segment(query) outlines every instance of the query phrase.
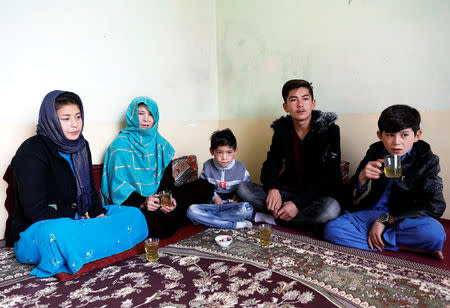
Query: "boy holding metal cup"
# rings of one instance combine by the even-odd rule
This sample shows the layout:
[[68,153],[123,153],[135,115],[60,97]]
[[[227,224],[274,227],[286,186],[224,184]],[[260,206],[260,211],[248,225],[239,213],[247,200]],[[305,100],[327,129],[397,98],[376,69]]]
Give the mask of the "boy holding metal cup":
[[[348,212],[327,224],[325,228],[325,239],[334,243],[369,250],[394,250],[403,249],[429,253],[437,259],[443,260],[442,248],[446,235],[443,227],[437,220],[443,213],[446,207],[442,192],[443,188],[442,179],[437,175],[440,171],[439,158],[432,152],[429,144],[421,140],[420,115],[416,109],[406,105],[394,105],[387,108],[382,112],[378,121],[378,128],[377,135],[380,141],[375,143],[370,146],[364,158],[360,163],[355,174],[349,182],[353,199],[357,199],[368,190],[368,183],[371,182],[371,188],[367,195],[362,199],[354,212]],[[387,154],[401,156],[401,176],[395,177],[386,177],[381,168],[382,162],[387,163],[384,158]]]

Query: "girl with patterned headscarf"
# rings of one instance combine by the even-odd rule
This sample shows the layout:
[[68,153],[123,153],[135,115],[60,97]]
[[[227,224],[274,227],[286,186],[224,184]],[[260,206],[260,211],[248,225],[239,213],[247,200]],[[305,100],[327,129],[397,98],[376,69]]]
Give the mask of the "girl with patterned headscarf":
[[[141,96],[132,100],[126,112],[126,128],[121,130],[118,136],[106,150],[101,190],[104,199],[109,203],[139,207],[146,218],[150,237],[167,237],[173,234],[180,226],[188,221],[186,217],[186,210],[189,205],[199,199],[204,200],[206,195],[212,194],[212,187],[204,183],[196,182],[176,187],[172,175],[172,161],[175,151],[169,142],[158,133],[159,115],[157,103],[149,97]],[[172,190],[171,206],[161,207],[158,192],[164,190]],[[199,197],[198,191],[202,191]]]
[[85,264],[129,249],[144,239],[148,235],[145,220],[140,212],[133,209],[114,206],[102,206],[94,186],[91,155],[88,143],[83,137],[84,115],[81,99],[75,93],[62,91],[52,91],[45,96],[40,109],[36,135],[25,141],[19,148],[11,163],[15,177],[15,190],[16,194],[12,224],[12,231],[16,257],[21,263],[37,264],[30,274],[40,277],[48,277],[61,272],[75,273]]

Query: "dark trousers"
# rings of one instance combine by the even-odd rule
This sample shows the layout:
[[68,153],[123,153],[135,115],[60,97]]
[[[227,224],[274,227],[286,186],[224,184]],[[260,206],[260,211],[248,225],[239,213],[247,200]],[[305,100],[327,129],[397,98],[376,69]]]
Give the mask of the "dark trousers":
[[[330,197],[323,196],[300,205],[296,205],[299,212],[294,218],[288,221],[277,219],[274,221],[280,226],[300,229],[311,232],[318,236],[322,237],[324,225],[329,221],[338,217],[340,213],[340,205],[336,200]],[[254,211],[264,212],[268,213],[266,202],[267,193],[262,186],[252,182],[244,182],[239,185],[237,193],[238,197],[243,201],[249,202],[254,207]],[[290,191],[281,189],[280,191],[282,202],[290,201],[299,199],[299,195]]]

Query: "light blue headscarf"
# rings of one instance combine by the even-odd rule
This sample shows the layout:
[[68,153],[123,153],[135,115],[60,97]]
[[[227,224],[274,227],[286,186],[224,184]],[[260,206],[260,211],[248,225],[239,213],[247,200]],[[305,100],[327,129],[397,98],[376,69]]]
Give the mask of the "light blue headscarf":
[[[156,193],[165,169],[173,158],[175,151],[169,142],[158,133],[159,115],[157,103],[153,100],[147,97],[138,97],[131,102],[126,112],[127,125],[125,129],[121,130],[118,136],[112,143],[107,150],[105,157],[101,187],[102,194],[106,204],[122,204],[130,195],[134,191],[140,195],[146,197]],[[154,123],[152,127],[144,130],[139,128],[138,106],[141,102],[147,105],[154,119]]]

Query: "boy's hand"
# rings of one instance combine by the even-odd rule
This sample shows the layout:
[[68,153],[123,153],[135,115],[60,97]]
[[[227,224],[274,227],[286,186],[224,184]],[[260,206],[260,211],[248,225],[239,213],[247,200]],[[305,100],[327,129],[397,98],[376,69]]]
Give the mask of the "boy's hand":
[[384,224],[377,219],[378,220],[375,220],[369,233],[368,240],[368,244],[371,249],[377,248],[381,252],[384,247],[385,246],[382,238],[382,234],[385,228]]
[[289,221],[295,217],[298,213],[299,212],[295,204],[291,201],[286,201],[288,202],[284,202],[283,205],[279,211],[274,215],[274,219],[278,219],[277,218],[287,221]]
[[159,196],[157,193],[146,198],[142,205],[143,205],[143,208],[145,208],[149,211],[155,211],[160,207],[160,203]]
[[363,170],[360,172],[359,177],[359,182],[361,186],[365,185],[368,180],[373,179],[378,179],[383,172],[383,171],[379,169],[383,166],[382,165],[383,160],[382,159],[375,161],[369,161]]
[[274,188],[270,189],[269,188],[268,194],[266,200],[266,205],[268,210],[271,211],[274,215],[274,217],[279,210],[282,204],[282,200],[281,195],[278,189]]
[[223,204],[223,201],[220,196],[216,195],[218,196],[214,197],[214,204]]
[[167,213],[171,212],[176,208],[177,204],[175,199],[173,198],[171,198],[171,206],[161,207],[160,210],[165,213]]

